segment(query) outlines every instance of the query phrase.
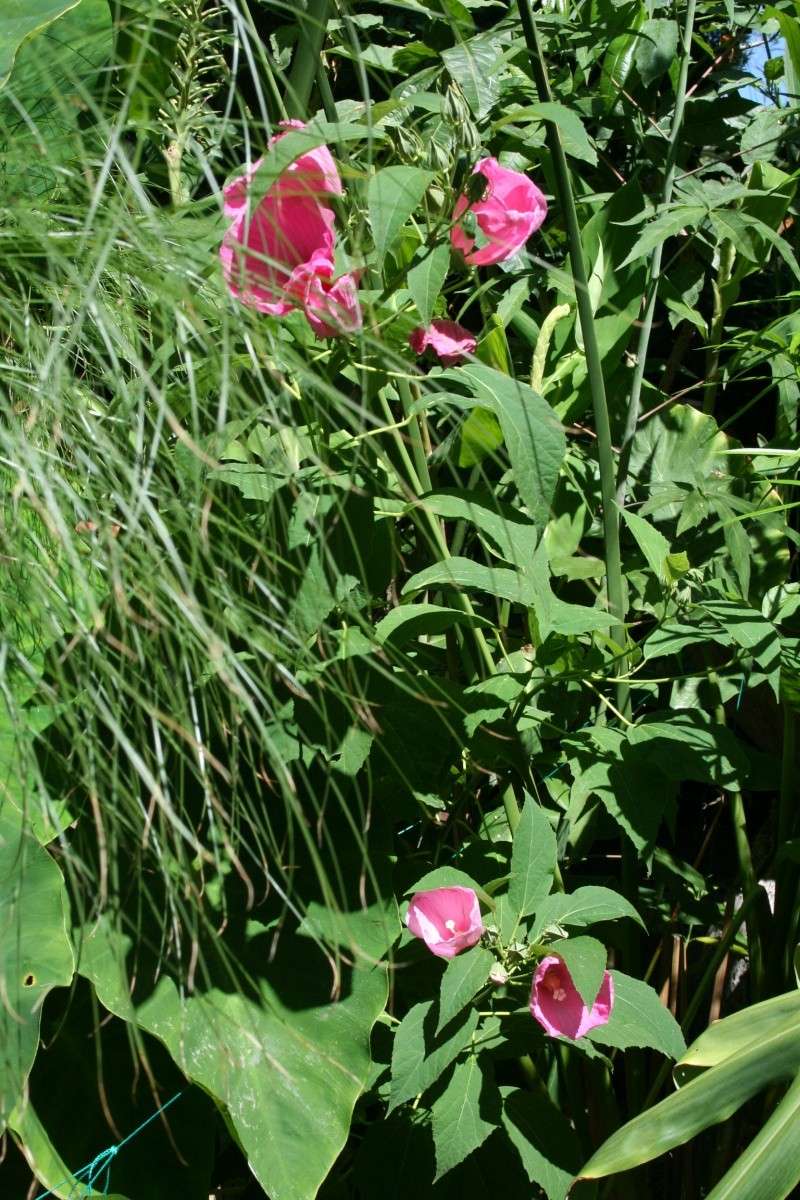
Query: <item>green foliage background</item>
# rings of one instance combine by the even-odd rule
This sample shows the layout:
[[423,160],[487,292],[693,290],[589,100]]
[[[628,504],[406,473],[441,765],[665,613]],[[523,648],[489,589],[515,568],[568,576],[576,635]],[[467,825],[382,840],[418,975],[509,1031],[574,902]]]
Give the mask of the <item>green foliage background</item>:
[[[613,1177],[608,1195],[786,1197],[800,1179],[795,969],[800,917],[796,751],[800,625],[796,559],[798,348],[796,225],[798,30],[795,4],[548,2],[536,13],[541,59],[516,8],[491,0],[289,5],[201,0],[36,0],[0,11],[0,328],[2,519],[0,526],[0,1122],[8,1142],[0,1173],[7,1196],[84,1194],[74,1174],[181,1091],[181,1098],[92,1178],[87,1195],[293,1199],[487,1194],[564,1196],[575,1177]],[[360,270],[364,334],[316,342],[300,312],[276,321],[244,309],[227,296],[219,269],[222,183],[263,153],[262,188],[310,144],[329,144],[343,176],[339,268]],[[451,205],[483,154],[530,173],[549,197],[549,220],[519,257],[475,274],[449,257]],[[619,997],[612,1023],[576,1044],[545,1039],[526,1011],[531,949],[556,942],[587,994],[607,948]],[[419,883],[475,885],[511,984],[492,991],[486,945],[441,967],[401,930],[403,903]],[[477,333],[476,360],[446,371],[415,360],[406,342],[413,327],[447,314]],[[785,50],[746,93],[748,48],[779,31]],[[265,155],[268,138],[287,115],[312,122]]]

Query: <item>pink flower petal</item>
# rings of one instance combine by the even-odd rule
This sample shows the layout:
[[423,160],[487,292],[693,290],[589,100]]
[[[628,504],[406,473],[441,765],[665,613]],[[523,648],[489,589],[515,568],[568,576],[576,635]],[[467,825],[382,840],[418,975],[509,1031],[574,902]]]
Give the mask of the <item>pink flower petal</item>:
[[416,893],[411,899],[406,917],[406,925],[414,936],[422,939],[434,955],[448,959],[476,944],[482,935],[483,927],[477,896],[471,888],[454,886]]
[[457,322],[445,319],[435,319],[428,328],[418,327],[409,335],[409,344],[416,354],[422,354],[427,349],[433,350],[445,366],[454,365],[476,350],[476,338]]
[[[476,266],[496,264],[510,257],[521,249],[530,236],[541,226],[548,212],[545,198],[537,186],[524,174],[502,166],[495,158],[487,157],[477,163],[472,172],[482,174],[487,180],[487,190],[483,198],[471,204],[465,194],[459,197],[454,208],[454,223],[451,233],[451,245],[462,253],[467,264]],[[476,250],[474,240],[458,222],[467,208],[474,214],[479,228],[488,242]]]
[[530,1000],[530,1010],[533,1017],[550,1036],[563,1036],[573,1039],[581,1038],[590,1030],[607,1023],[612,1012],[614,1000],[613,980],[609,972],[605,971],[599,992],[591,1009],[584,1004],[562,959],[554,954],[540,960],[533,978]]

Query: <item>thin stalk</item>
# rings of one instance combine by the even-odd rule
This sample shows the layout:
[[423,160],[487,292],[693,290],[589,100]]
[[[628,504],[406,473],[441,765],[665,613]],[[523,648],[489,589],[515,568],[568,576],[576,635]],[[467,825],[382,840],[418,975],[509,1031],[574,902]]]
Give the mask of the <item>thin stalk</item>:
[[537,392],[541,392],[543,384],[545,365],[550,344],[555,327],[559,320],[569,315],[570,308],[568,304],[556,305],[547,315],[542,324],[537,338],[531,366],[530,387]]
[[298,39],[286,88],[286,106],[290,116],[303,119],[307,117],[309,102],[313,85],[317,72],[331,8],[331,0],[309,0],[305,12],[298,14]]
[[[621,647],[625,644],[624,617],[624,598],[619,539],[619,513],[615,503],[616,474],[602,364],[589,294],[580,228],[567,162],[557,125],[547,122],[547,144],[552,158],[558,196],[564,215],[568,238],[570,259],[575,286],[579,320],[583,339],[593,406],[600,472],[604,536],[605,570],[609,610],[615,622],[611,634]],[[519,10],[534,79],[542,103],[550,103],[553,99],[538,31],[529,0],[519,0]],[[620,685],[622,703],[618,706],[625,709],[627,701],[627,685]]]
[[706,355],[703,412],[707,414],[713,414],[719,381],[720,347],[724,329],[724,323],[731,297],[726,295],[726,288],[730,282],[735,256],[734,243],[729,239],[724,239],[720,246],[717,275],[712,284],[713,292],[713,308],[712,319],[709,331],[709,347]]
[[[659,242],[653,251],[648,268],[644,314],[639,330],[635,364],[619,459],[616,497],[618,505],[623,506],[626,498],[628,470],[632,445],[641,409],[641,393],[661,273],[663,242]],[[688,0],[681,50],[680,67],[661,200],[662,207],[671,203],[685,104],[689,64],[696,5],[696,0]]]
[[[738,931],[751,909],[760,899],[763,890],[757,884],[754,889],[745,895],[739,908],[732,916],[729,925],[720,938],[707,964],[701,980],[694,990],[681,1023],[681,1027],[685,1033],[689,1031],[709,988],[712,986],[719,966],[729,949]],[[665,1061],[658,1073],[645,1100],[642,1111],[652,1105],[671,1069],[671,1062]]]
[[401,377],[398,381],[398,390],[404,414],[408,422],[411,449],[416,469],[416,474],[422,486],[426,492],[432,490],[432,486],[419,418],[413,410],[413,401],[410,386],[407,380]]

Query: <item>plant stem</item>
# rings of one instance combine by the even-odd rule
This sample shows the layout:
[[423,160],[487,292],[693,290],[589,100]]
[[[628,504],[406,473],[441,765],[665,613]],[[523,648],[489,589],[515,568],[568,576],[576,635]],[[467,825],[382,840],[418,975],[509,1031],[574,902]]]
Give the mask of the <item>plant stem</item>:
[[[641,393],[661,273],[663,241],[654,248],[648,267],[644,311],[636,351],[636,359],[619,459],[616,496],[617,503],[623,507],[626,498],[628,470],[632,446],[641,409]],[[671,202],[685,105],[688,74],[696,4],[696,0],[688,0],[681,51],[681,60],[661,200],[662,208]]]
[[410,386],[407,380],[401,377],[397,382],[398,390],[404,414],[408,421],[411,448],[416,470],[416,474],[422,487],[426,492],[432,490],[432,486],[427,459],[423,443],[421,428],[418,415],[413,411],[413,401]]
[[[609,610],[615,621],[611,634],[621,647],[625,644],[624,617],[624,599],[619,540],[619,513],[615,503],[616,471],[612,446],[609,417],[601,359],[588,288],[580,229],[568,166],[559,131],[555,124],[547,122],[547,143],[552,158],[558,195],[566,223],[570,257],[593,404],[600,471],[603,518],[606,584]],[[544,58],[530,0],[519,0],[519,10],[533,74],[540,100],[544,103],[552,103],[552,96]],[[627,685],[620,685],[623,703],[618,706],[625,709],[627,697]]]
[[309,102],[327,30],[327,24],[331,7],[331,0],[308,0],[306,11],[297,13],[298,27],[298,39],[286,88],[286,106],[290,116],[303,119],[307,117]]
[[719,381],[720,348],[724,327],[724,322],[730,298],[726,298],[725,291],[727,285],[730,281],[735,255],[734,243],[729,239],[724,239],[720,246],[717,276],[712,282],[713,294],[713,311],[711,325],[709,331],[709,348],[706,356],[703,413],[713,414]]

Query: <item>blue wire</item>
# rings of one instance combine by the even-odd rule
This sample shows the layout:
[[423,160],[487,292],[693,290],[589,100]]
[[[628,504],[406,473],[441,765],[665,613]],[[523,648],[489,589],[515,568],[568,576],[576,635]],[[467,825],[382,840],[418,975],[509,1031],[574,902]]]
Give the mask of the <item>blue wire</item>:
[[121,1149],[134,1139],[185,1093],[180,1091],[151,1115],[120,1142],[102,1151],[88,1164],[76,1171],[71,1177],[64,1180],[53,1188],[37,1196],[35,1200],[46,1200],[67,1185],[76,1181],[83,1182],[82,1177],[86,1175],[83,1191],[84,1197],[89,1196],[100,1175],[105,1171],[105,1178],[102,1195],[107,1197],[110,1184],[110,1174],[114,1159]]

